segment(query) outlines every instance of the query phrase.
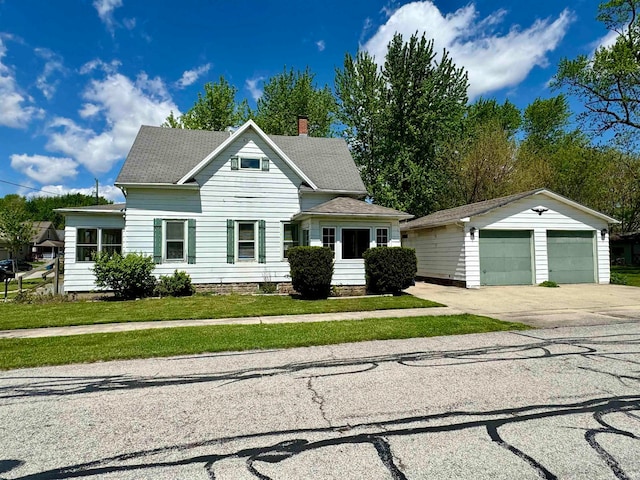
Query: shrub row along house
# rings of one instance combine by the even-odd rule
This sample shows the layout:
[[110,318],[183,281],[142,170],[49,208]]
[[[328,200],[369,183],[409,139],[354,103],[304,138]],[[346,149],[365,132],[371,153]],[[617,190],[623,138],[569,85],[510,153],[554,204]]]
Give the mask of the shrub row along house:
[[156,275],[171,275],[176,269],[186,271],[199,288],[217,291],[254,291],[261,282],[279,283],[284,290],[290,282],[287,249],[295,244],[330,247],[336,257],[332,285],[363,287],[365,283],[363,254],[366,249],[377,246],[401,246],[399,220],[411,218],[409,214],[362,201],[367,192],[344,139],[307,137],[307,118],[300,117],[298,136],[266,135],[251,119],[234,132],[198,131],[145,126],[141,128],[115,183],[125,194],[126,204],[59,209],[66,217],[66,251],[64,289],[70,293],[96,289],[92,270],[94,254],[101,251],[138,252],[154,257]]

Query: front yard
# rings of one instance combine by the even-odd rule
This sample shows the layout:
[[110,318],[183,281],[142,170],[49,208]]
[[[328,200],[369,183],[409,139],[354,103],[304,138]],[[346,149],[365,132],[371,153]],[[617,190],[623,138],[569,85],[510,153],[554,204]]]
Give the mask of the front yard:
[[286,296],[218,295],[210,296],[196,295],[191,297],[152,299],[129,301],[84,301],[61,303],[35,304],[18,304],[10,303],[0,304],[0,330],[127,322],[189,319],[230,318],[295,314],[326,313],[433,307],[442,305],[426,300],[422,300],[410,295],[316,300],[301,300]]
[[213,352],[300,347],[375,340],[399,339],[510,330],[523,330],[531,328],[515,322],[505,322],[485,317],[466,314],[446,316],[370,319],[365,320],[303,323],[241,325],[226,325],[159,329],[103,334],[92,334],[71,336],[0,340],[0,370],[49,365],[59,365],[86,362],[185,355]]

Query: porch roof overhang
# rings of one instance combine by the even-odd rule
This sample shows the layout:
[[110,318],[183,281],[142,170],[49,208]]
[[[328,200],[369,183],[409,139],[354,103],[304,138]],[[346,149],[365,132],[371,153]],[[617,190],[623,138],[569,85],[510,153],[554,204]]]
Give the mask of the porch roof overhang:
[[413,215],[400,211],[389,208],[376,205],[352,198],[348,197],[338,197],[304,211],[296,213],[292,218],[294,220],[302,220],[312,217],[332,217],[355,218],[378,219],[382,218],[399,220],[412,218]]

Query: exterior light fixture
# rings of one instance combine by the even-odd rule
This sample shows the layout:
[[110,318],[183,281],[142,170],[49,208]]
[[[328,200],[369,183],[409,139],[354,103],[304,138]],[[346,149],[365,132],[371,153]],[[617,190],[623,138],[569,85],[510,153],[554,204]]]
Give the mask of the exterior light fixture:
[[470,235],[470,238],[473,240],[475,237],[476,227],[471,227],[469,231]]
[[605,240],[608,232],[609,231],[605,228],[603,228],[600,232],[602,240]]

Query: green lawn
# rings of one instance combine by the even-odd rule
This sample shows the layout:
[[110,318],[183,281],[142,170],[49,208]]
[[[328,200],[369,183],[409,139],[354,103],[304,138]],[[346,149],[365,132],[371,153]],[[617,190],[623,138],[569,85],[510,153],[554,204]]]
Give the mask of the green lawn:
[[612,272],[616,272],[625,276],[627,280],[627,285],[631,286],[640,287],[640,267],[622,266],[611,266]]
[[465,314],[449,316],[391,318],[350,321],[274,324],[228,325],[158,329],[113,333],[27,339],[0,339],[0,369],[5,369],[137,358],[145,358],[227,351],[238,351],[258,349],[286,348],[354,342],[476,333],[510,330],[523,330],[531,328],[518,323],[504,322],[486,317]]
[[191,297],[151,299],[132,301],[106,301],[94,302],[88,301],[61,303],[35,304],[20,304],[4,303],[0,304],[0,330],[109,323],[160,320],[220,318],[340,312],[381,310],[441,306],[437,303],[419,299],[410,295],[319,300],[312,301],[295,299],[288,296],[267,296],[233,295],[203,296],[196,295]]

